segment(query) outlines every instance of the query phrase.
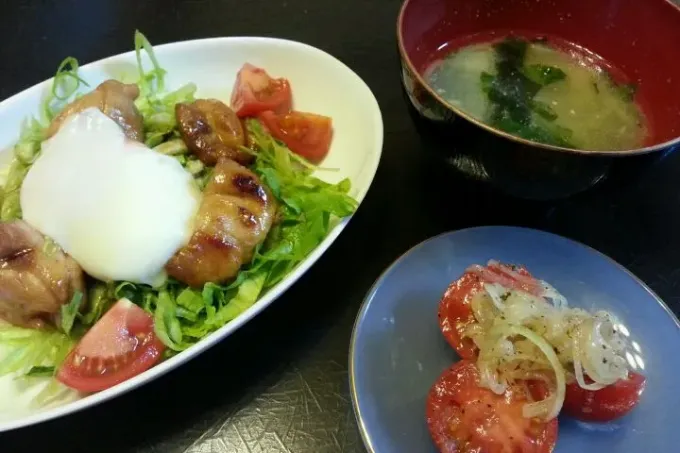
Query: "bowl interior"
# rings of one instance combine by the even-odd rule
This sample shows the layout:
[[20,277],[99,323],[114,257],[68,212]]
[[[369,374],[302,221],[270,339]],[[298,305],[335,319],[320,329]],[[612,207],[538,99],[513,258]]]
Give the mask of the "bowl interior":
[[647,147],[667,142],[680,136],[680,61],[677,57],[677,46],[680,41],[680,9],[668,0],[592,0],[585,2],[569,0],[406,0],[398,26],[402,49],[413,70],[420,74],[439,56],[446,45],[457,46],[463,45],[477,36],[495,34],[500,38],[511,32],[536,36],[554,37],[582,47],[600,57],[629,80],[638,84],[636,99],[648,117],[649,135]]

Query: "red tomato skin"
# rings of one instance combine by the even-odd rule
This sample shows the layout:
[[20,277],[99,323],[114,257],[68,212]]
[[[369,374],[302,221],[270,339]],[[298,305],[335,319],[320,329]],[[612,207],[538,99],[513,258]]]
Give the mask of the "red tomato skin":
[[[81,392],[90,393],[101,391],[133,377],[149,369],[159,361],[166,346],[156,336],[153,330],[153,317],[127,300],[128,307],[124,308],[119,304],[124,301],[119,301],[88,332],[68,355],[59,369],[56,378],[65,385]],[[90,351],[99,344],[104,344],[99,337],[108,332],[97,331],[97,326],[110,328],[115,327],[118,332],[124,332],[128,334],[123,340],[135,339],[135,346],[133,350],[124,352],[117,356],[99,357],[85,356],[80,352],[84,349]],[[120,326],[121,319],[125,321],[125,327]],[[124,314],[113,310],[125,310]]]
[[505,286],[514,289],[524,291],[537,296],[541,295],[543,290],[537,279],[530,274],[527,269],[522,266],[514,266],[498,263],[487,266],[487,269],[501,278],[509,280]]
[[547,422],[525,419],[521,415],[521,408],[526,400],[512,393],[508,395],[495,395],[492,391],[478,387],[479,373],[473,361],[461,360],[444,372],[428,393],[426,415],[428,426],[432,439],[441,453],[501,453],[505,451],[516,453],[550,453],[554,447],[557,438],[558,426],[557,418]]
[[311,113],[294,111],[281,115],[271,111],[266,111],[257,116],[272,136],[281,141],[293,152],[313,163],[320,163],[329,152],[333,134],[332,119],[328,117]]
[[523,281],[513,280],[501,272],[500,268],[510,269],[508,265],[501,264],[495,266],[480,267],[480,272],[467,271],[457,280],[450,284],[440,302],[438,313],[438,318],[441,331],[447,341],[456,351],[462,359],[473,359],[477,357],[478,349],[471,339],[462,337],[466,327],[475,322],[474,316],[470,304],[471,300],[479,291],[483,290],[483,283],[502,283],[509,288],[537,293],[540,287],[535,279],[524,267],[515,266],[513,270],[522,277]]
[[57,379],[65,385],[69,387],[84,393],[94,393],[107,389],[127,380],[145,371],[150,368],[159,361],[164,345],[156,338],[154,346],[146,349],[142,356],[140,356],[129,366],[121,370],[114,375],[100,376],[81,376],[78,371],[73,366],[73,350],[69,355],[57,374]]
[[279,114],[288,113],[292,108],[292,91],[288,80],[284,78],[273,79],[265,70],[246,63],[238,72],[231,98],[231,105],[238,117],[253,117],[264,111],[273,111]]
[[438,318],[441,331],[447,341],[456,351],[462,359],[473,359],[477,356],[478,350],[471,339],[462,337],[466,327],[475,322],[470,303],[475,294],[482,290],[482,282],[479,277],[470,273],[465,273],[462,277],[450,284],[440,302],[438,313]]
[[628,378],[617,382],[600,390],[594,391],[583,389],[575,382],[567,384],[565,400],[562,410],[563,413],[579,420],[590,422],[608,422],[628,414],[638,403],[646,385],[646,378],[640,374],[630,371]]

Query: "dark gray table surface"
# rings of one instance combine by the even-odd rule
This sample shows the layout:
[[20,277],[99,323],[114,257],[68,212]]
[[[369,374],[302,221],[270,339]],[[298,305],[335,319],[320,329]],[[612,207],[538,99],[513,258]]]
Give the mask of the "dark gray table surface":
[[511,199],[458,178],[424,150],[410,118],[400,85],[394,28],[400,0],[182,0],[74,0],[50,1],[4,0],[0,12],[0,98],[5,98],[52,75],[57,63],[70,54],[84,63],[131,49],[133,29],[139,28],[155,43],[214,36],[241,35],[276,36],[305,42],[334,54],[356,71],[374,91],[384,115],[385,137],[383,156],[374,184],[358,213],[338,241],[296,285],[248,325],[198,358],[154,382],[113,401],[60,420],[0,435],[0,452],[114,452],[162,453],[186,452],[363,452],[348,393],[347,354],[353,321],[366,291],[384,268],[410,247],[437,233],[476,225],[499,224],[519,225],[547,230],[584,242],[621,262],[649,284],[676,312],[680,314],[680,154],[671,155],[642,172],[606,184],[596,190],[561,202],[537,203]]

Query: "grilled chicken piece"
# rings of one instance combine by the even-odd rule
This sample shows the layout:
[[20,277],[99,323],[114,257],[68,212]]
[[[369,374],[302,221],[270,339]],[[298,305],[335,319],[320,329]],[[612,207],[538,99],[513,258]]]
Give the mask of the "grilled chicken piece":
[[254,173],[230,159],[221,159],[215,168],[211,179],[205,188],[203,198],[197,214],[194,233],[188,244],[177,252],[165,266],[169,275],[193,287],[202,287],[205,282],[221,283],[235,277],[241,266],[249,262],[252,258],[255,247],[264,240],[272,225],[276,209],[276,202],[268,189],[262,184]]
[[84,294],[84,275],[79,265],[54,244],[47,244],[45,239],[39,232],[22,220],[0,224],[0,318],[12,324],[24,327],[41,327],[46,323],[57,323],[61,305],[69,302],[77,290]]
[[253,158],[251,154],[242,151],[241,147],[247,143],[242,123],[233,110],[222,102],[214,99],[200,99],[190,103],[180,103],[176,105],[175,109],[178,126],[181,136],[189,149],[205,164],[209,166],[215,165],[222,158],[229,158],[245,165],[252,162]]
[[143,118],[134,103],[139,95],[139,88],[134,84],[124,84],[112,79],[102,83],[93,91],[67,105],[52,121],[47,131],[47,139],[55,134],[68,117],[89,108],[96,107],[116,122],[124,131],[126,136],[133,140],[144,142]]

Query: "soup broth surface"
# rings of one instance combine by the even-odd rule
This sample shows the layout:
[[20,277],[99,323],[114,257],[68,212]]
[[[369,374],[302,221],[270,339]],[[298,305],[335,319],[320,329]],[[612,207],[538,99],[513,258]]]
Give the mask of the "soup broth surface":
[[643,146],[648,131],[644,114],[635,101],[635,86],[631,84],[617,83],[606,69],[574,52],[566,51],[551,45],[547,40],[530,40],[510,36],[500,41],[473,44],[458,49],[432,64],[425,72],[426,81],[446,100],[481,121],[511,134],[533,141],[575,149],[599,151],[635,149]]

